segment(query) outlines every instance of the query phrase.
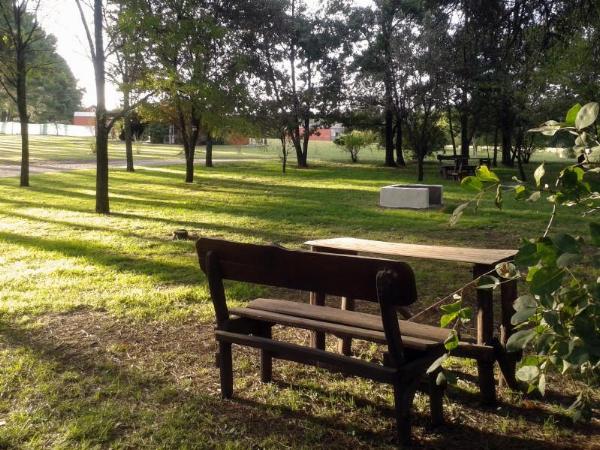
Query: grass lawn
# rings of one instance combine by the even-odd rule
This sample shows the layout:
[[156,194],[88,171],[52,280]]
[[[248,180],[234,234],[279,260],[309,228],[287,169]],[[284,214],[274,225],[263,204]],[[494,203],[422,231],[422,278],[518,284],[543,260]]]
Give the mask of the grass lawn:
[[[16,178],[0,179],[0,448],[391,448],[394,431],[391,388],[281,361],[274,364],[274,384],[259,383],[257,353],[249,350],[234,351],[235,400],[223,402],[219,396],[218,370],[214,367],[213,313],[205,279],[198,268],[192,241],[172,241],[172,230],[184,227],[194,234],[252,242],[275,242],[299,248],[304,240],[342,235],[409,242],[490,247],[516,247],[521,236],[534,236],[543,230],[550,206],[544,203],[526,204],[507,199],[501,213],[487,200],[476,215],[470,210],[456,228],[447,225],[453,207],[469,197],[456,183],[439,180],[436,164],[428,164],[426,182],[445,183],[445,209],[426,211],[386,210],[377,207],[378,189],[385,184],[415,181],[415,168],[388,169],[372,164],[353,165],[321,160],[307,170],[292,169],[282,176],[277,160],[223,164],[211,169],[198,168],[196,183],[185,185],[183,166],[145,168],[131,174],[121,170],[111,170],[111,216],[94,215],[94,171],[82,171],[32,176],[31,188],[20,189]],[[554,379],[544,402],[501,389],[499,406],[483,409],[478,403],[474,364],[453,359],[449,366],[460,370],[458,387],[451,389],[445,405],[447,425],[434,431],[427,428],[427,399],[423,396],[416,397],[415,440],[425,448],[599,448],[600,426],[597,418],[588,426],[572,426],[565,413],[576,384]],[[469,280],[469,266],[414,261],[420,299],[417,310]],[[228,285],[228,296],[239,305],[265,291],[236,283]],[[574,213],[557,216],[558,229],[581,230],[583,219]],[[277,330],[278,337],[308,343],[307,333]],[[367,358],[377,352],[375,346],[357,345],[358,352]],[[291,298],[306,299],[306,294],[277,293]],[[60,146],[55,152],[65,156],[71,151]],[[513,172],[499,170],[508,179]]]
[[[91,150],[95,138],[44,136],[30,136],[30,157],[32,162],[55,161],[83,162],[96,160]],[[251,146],[217,145],[213,146],[213,158],[218,159],[280,159],[280,145],[278,140],[270,139],[267,146]],[[134,161],[142,162],[165,159],[170,160],[184,159],[181,145],[153,144],[139,142],[134,144]],[[349,155],[331,142],[317,141],[311,141],[309,147],[310,159],[339,162],[349,162]],[[21,145],[20,136],[0,135],[0,164],[20,163]],[[374,148],[363,150],[359,155],[360,162],[378,163],[383,160],[383,150]],[[125,147],[123,142],[117,141],[109,141],[109,159],[114,160],[125,160]],[[563,161],[554,153],[541,151],[533,155],[533,161]],[[205,153],[205,146],[197,146],[196,160],[203,160]],[[488,152],[480,146],[479,152],[473,155],[482,157],[489,156]],[[291,150],[289,158],[293,166],[294,154]]]

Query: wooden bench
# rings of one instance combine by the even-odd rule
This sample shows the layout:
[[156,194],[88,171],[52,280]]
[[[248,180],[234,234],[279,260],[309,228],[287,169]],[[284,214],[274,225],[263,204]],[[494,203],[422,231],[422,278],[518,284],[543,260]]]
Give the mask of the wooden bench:
[[[429,392],[432,424],[443,423],[442,403],[443,387],[436,384],[437,370],[427,376],[427,369],[445,350],[443,344],[450,334],[450,330],[397,320],[397,308],[411,304],[417,299],[414,273],[406,263],[384,259],[289,250],[280,247],[237,243],[215,239],[201,238],[196,244],[200,265],[207,276],[217,322],[215,334],[219,347],[217,357],[220,372],[222,397],[229,398],[233,395],[232,344],[258,348],[261,352],[261,380],[266,383],[272,380],[272,358],[293,361],[393,385],[398,437],[402,443],[410,440],[410,413],[415,392],[423,380]],[[250,302],[246,308],[228,308],[222,280],[231,280],[327,294],[379,303],[381,315],[374,315],[276,299],[257,299]],[[382,365],[343,355],[272,339],[272,326],[276,324],[330,334],[340,337],[350,337],[387,345]]]

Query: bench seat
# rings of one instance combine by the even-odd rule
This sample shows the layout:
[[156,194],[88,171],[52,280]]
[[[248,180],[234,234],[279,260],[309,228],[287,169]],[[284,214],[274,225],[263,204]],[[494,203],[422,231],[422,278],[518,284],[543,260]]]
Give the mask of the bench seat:
[[[339,337],[352,337],[382,344],[387,343],[382,322],[380,316],[359,312],[343,310],[325,306],[320,306],[283,300],[259,298],[250,302],[245,308],[231,308],[230,312],[237,316],[277,324],[333,334]],[[408,348],[420,351],[433,351],[443,348],[443,344],[451,334],[451,330],[400,320],[399,321],[403,344]]]

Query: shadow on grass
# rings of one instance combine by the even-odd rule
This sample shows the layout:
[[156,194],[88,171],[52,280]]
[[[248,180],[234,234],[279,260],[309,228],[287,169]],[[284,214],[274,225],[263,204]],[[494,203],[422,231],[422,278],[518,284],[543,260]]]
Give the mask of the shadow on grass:
[[[98,445],[107,446],[127,444],[134,430],[140,433],[143,441],[129,442],[133,446],[144,444],[159,447],[189,447],[216,448],[233,441],[245,448],[257,447],[266,437],[282,446],[324,448],[378,447],[392,444],[394,429],[374,431],[363,424],[344,424],[333,418],[316,417],[308,413],[283,405],[274,405],[238,396],[231,401],[224,401],[208,391],[202,382],[190,390],[168,375],[115,362],[102,352],[86,352],[84,346],[62,341],[55,335],[36,332],[15,324],[0,323],[0,332],[7,350],[30,352],[39,363],[50,367],[49,379],[44,381],[52,384],[50,391],[55,394],[47,399],[45,391],[33,392],[34,397],[26,400],[32,413],[40,405],[46,417],[28,428],[28,433],[36,426],[49,427],[37,431],[45,437],[60,435],[62,423],[68,423],[71,430],[66,445]],[[509,449],[540,448],[551,449],[566,448],[561,444],[515,436],[509,433],[503,434],[462,424],[448,424],[423,435],[424,442],[415,441],[415,447],[440,448],[488,448]],[[371,401],[360,399],[357,403],[358,413],[372,415]],[[28,377],[18,377],[18,383],[29,382]],[[427,420],[417,415],[416,423],[421,424]],[[383,415],[389,416],[390,408],[383,408]],[[310,436],[311,432],[318,431],[320,436]],[[6,394],[10,397],[14,394],[10,391]],[[93,391],[100,395],[88,395]]]
[[169,284],[198,284],[206,281],[195,264],[180,264],[173,262],[159,261],[127,255],[116,254],[115,249],[97,244],[89,241],[54,239],[35,237],[1,231],[0,239],[6,242],[44,251],[58,253],[70,257],[85,259],[99,265],[133,273],[148,276]]

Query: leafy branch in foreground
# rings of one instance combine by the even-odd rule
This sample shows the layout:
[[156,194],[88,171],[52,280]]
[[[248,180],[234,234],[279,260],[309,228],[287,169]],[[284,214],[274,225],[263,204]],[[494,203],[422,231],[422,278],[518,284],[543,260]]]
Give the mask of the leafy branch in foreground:
[[530,186],[514,177],[511,184],[502,183],[497,175],[484,166],[478,169],[475,175],[462,179],[462,186],[477,193],[474,198],[456,208],[451,219],[451,224],[456,224],[467,208],[472,204],[477,208],[481,200],[490,192],[495,192],[495,205],[501,209],[505,193],[513,192],[515,199],[535,202],[544,198],[552,204],[552,211],[542,235],[537,238],[524,240],[512,263],[497,271],[501,277],[516,276],[523,278],[529,292],[516,299],[514,306],[516,311],[511,320],[517,331],[507,341],[507,352],[528,350],[515,376],[528,385],[528,393],[537,390],[544,396],[546,388],[546,375],[552,371],[576,378],[585,384],[569,411],[574,421],[591,419],[590,391],[600,385],[600,278],[595,277],[594,269],[600,268],[600,223],[589,223],[588,237],[566,234],[549,235],[558,213],[566,208],[576,208],[584,217],[596,213],[599,208],[600,192],[599,168],[593,168],[589,158],[600,151],[600,144],[595,124],[600,110],[598,103],[589,103],[583,106],[577,104],[568,111],[564,122],[549,121],[531,131],[551,136],[559,132],[565,132],[575,136],[574,149],[582,154],[577,164],[565,167],[550,185],[543,182],[546,172],[543,162],[534,172],[535,186]]

